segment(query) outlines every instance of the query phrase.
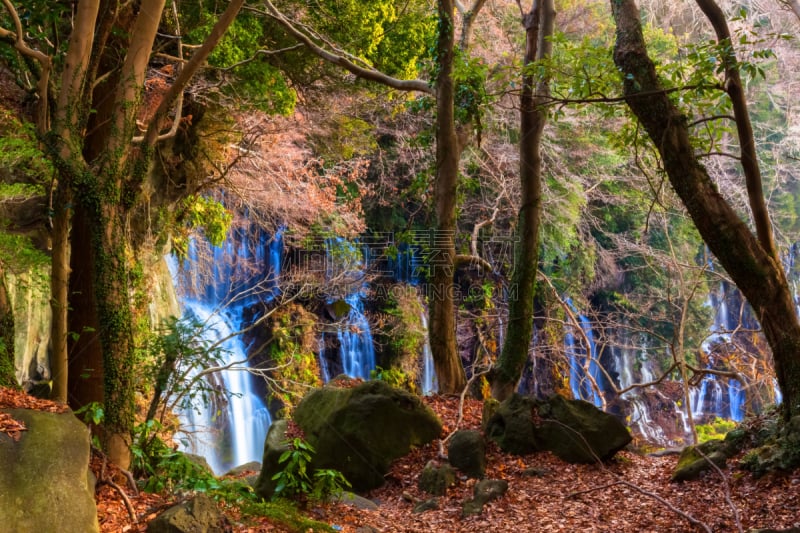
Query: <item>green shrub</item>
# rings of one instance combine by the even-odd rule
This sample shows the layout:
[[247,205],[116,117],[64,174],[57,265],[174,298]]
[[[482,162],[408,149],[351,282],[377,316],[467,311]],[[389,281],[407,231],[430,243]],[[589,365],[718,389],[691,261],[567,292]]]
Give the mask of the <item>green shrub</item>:
[[333,495],[338,494],[351,487],[349,483],[340,472],[330,469],[318,469],[310,473],[309,468],[315,450],[312,445],[300,438],[293,438],[289,443],[289,449],[283,453],[279,459],[279,464],[283,465],[283,469],[272,477],[277,483],[274,493],[275,497],[302,497],[317,501],[322,501]]
[[719,440],[724,439],[725,435],[736,427],[736,422],[718,417],[717,417],[709,424],[696,425],[696,427],[698,438],[698,444],[712,440]]

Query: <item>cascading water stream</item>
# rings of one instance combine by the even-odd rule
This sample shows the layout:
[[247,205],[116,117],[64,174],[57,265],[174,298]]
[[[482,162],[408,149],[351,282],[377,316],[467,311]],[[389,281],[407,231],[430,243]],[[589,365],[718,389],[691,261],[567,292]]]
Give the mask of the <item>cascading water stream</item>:
[[438,392],[438,383],[431,349],[429,341],[427,315],[423,309],[420,318],[424,330],[425,340],[423,346],[422,385],[422,395],[430,395]]
[[[564,300],[576,314],[584,337],[589,346],[585,347],[583,343],[576,342],[572,327],[569,327],[565,335],[565,350],[570,362],[570,387],[574,399],[583,399],[593,402],[595,406],[600,407],[604,404],[599,390],[591,384],[592,380],[597,387],[601,387],[601,375],[597,360],[598,355],[591,324],[588,318],[575,310],[571,300],[568,298]],[[586,357],[590,358],[588,364],[588,371],[591,381],[587,378],[586,371]]]
[[184,313],[189,314],[205,325],[205,339],[211,344],[219,344],[222,349],[220,366],[232,367],[215,374],[210,380],[224,388],[228,397],[226,402],[205,405],[199,401],[179,415],[186,443],[185,451],[204,456],[216,474],[220,474],[235,466],[262,459],[264,440],[272,419],[263,401],[254,388],[253,378],[247,371],[247,352],[238,334],[243,328],[243,314],[249,308],[271,302],[277,295],[281,264],[282,231],[278,230],[272,237],[256,226],[231,228],[223,247],[212,247],[191,241],[187,260],[181,269],[170,255],[167,259]]
[[[369,322],[364,313],[363,301],[365,297],[365,274],[369,266],[369,249],[340,238],[326,240],[326,280],[334,286],[336,295],[328,297],[328,304],[333,305],[338,301],[346,303],[347,315],[334,324],[339,348],[336,361],[341,364],[342,372],[348,376],[368,380],[376,366],[374,345]],[[325,337],[330,333],[323,333],[320,342],[320,363],[323,381],[327,382],[331,377],[325,353]]]

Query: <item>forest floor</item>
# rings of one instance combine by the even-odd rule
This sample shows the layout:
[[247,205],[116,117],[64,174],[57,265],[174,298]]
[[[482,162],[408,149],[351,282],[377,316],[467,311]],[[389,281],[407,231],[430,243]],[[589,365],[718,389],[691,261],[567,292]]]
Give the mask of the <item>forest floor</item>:
[[[346,503],[318,505],[310,504],[304,512],[309,518],[332,525],[333,529],[347,533],[400,532],[458,532],[462,531],[501,532],[677,532],[700,531],[729,532],[766,527],[780,529],[800,526],[800,470],[790,474],[775,474],[756,479],[738,468],[736,458],[723,468],[724,478],[715,472],[697,481],[672,483],[668,480],[677,461],[677,455],[653,456],[624,450],[608,463],[600,465],[574,465],[566,463],[547,453],[519,457],[504,453],[493,445],[488,446],[487,478],[508,480],[509,488],[505,496],[488,504],[480,516],[462,517],[462,503],[472,497],[475,480],[461,478],[438,501],[438,509],[418,514],[412,512],[416,503],[430,498],[417,488],[418,475],[429,460],[438,460],[440,442],[436,441],[416,450],[394,463],[384,486],[364,495],[378,504],[378,510],[363,510]],[[138,523],[133,523],[118,491],[108,484],[98,486],[97,496],[99,521],[103,532],[145,532],[149,521],[175,501],[175,495],[141,494],[128,496]],[[226,509],[226,514],[234,532],[292,531],[265,519],[242,515],[234,509]],[[459,398],[432,397],[425,400],[444,421],[445,435],[457,428]],[[467,399],[459,427],[478,429],[480,425],[481,402]],[[0,400],[0,407],[9,407],[12,402],[7,393]],[[46,404],[35,401],[26,406],[45,409]],[[95,460],[94,469],[104,466]],[[14,430],[7,420],[6,429]]]

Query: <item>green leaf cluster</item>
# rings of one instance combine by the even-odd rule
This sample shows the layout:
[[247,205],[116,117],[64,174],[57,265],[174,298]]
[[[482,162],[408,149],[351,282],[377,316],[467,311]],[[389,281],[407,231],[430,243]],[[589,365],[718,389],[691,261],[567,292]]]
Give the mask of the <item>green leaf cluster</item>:
[[[264,52],[270,45],[270,37],[267,33],[267,27],[263,18],[249,13],[241,13],[234,21],[219,43],[210,54],[208,61],[210,65],[219,69],[223,91],[243,103],[269,113],[287,115],[293,112],[297,101],[296,91],[291,87],[279,68],[270,63]],[[188,18],[194,24],[187,36],[191,41],[200,42],[207,37],[216,22],[216,14],[212,12],[204,12],[196,19]]]
[[287,442],[289,447],[279,458],[279,465],[283,465],[281,470],[272,476],[272,480],[277,481],[273,498],[286,497],[306,497],[314,501],[323,501],[331,496],[340,494],[351,486],[340,472],[330,469],[316,469],[311,472],[310,464],[316,451],[313,446],[301,438],[297,437]]
[[350,0],[321,0],[307,13],[314,26],[348,52],[389,75],[407,79],[417,77],[421,64],[429,58],[428,54],[434,39],[436,28],[436,21],[429,4],[421,0],[368,0],[364,1]]

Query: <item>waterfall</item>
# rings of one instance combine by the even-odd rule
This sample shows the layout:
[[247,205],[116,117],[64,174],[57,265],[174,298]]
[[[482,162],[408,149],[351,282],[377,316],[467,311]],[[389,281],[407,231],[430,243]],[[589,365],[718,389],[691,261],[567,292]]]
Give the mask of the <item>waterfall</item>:
[[[369,322],[364,313],[363,303],[366,293],[365,275],[369,266],[369,247],[359,247],[358,243],[354,243],[340,238],[326,240],[326,280],[333,286],[327,301],[337,307],[339,302],[346,303],[347,315],[334,324],[339,347],[338,357],[343,373],[354,378],[369,379],[372,371],[376,367],[374,345]],[[324,352],[326,344],[325,337],[329,333],[323,333],[320,342],[320,365],[323,371],[323,380],[327,382],[331,377]]]
[[207,326],[204,335],[209,344],[219,344],[223,350],[221,367],[233,364],[233,368],[214,374],[209,380],[211,384],[223,387],[229,399],[222,404],[206,405],[199,401],[179,414],[185,438],[179,438],[185,451],[204,456],[217,475],[233,467],[252,461],[262,461],[264,441],[271,419],[263,400],[254,388],[254,379],[247,371],[247,350],[238,334],[243,328],[243,314],[271,301],[278,295],[283,243],[281,228],[272,236],[256,225],[233,226],[222,246],[214,247],[196,239],[190,242],[187,259],[181,269],[170,255],[167,259],[184,313],[192,315]]
[[374,345],[368,320],[363,313],[362,294],[358,292],[347,296],[345,300],[350,307],[346,322],[338,327],[337,335],[340,347],[339,351],[344,373],[351,377],[365,379],[369,379],[371,371],[375,368],[375,358]]
[[565,301],[576,314],[582,331],[589,346],[586,347],[576,341],[573,332],[573,328],[569,326],[565,336],[565,350],[570,362],[570,386],[573,398],[591,401],[599,408],[604,404],[600,392],[594,388],[586,377],[585,360],[589,356],[588,368],[589,374],[598,388],[602,387],[600,370],[597,359],[598,355],[591,324],[588,318],[575,310],[570,299],[566,297]]
[[[226,402],[222,402],[221,411],[219,403],[206,404],[199,401],[180,413],[182,437],[176,439],[185,444],[184,451],[205,457],[215,474],[221,474],[233,467],[252,461],[261,461],[265,437],[271,421],[270,415],[263,402],[253,390],[250,375],[244,370],[231,369],[220,372],[214,379],[229,395]],[[246,366],[247,355],[239,337],[234,335],[238,328],[236,315],[226,316],[198,302],[189,300],[183,302],[185,315],[191,315],[205,326],[204,337],[212,343],[219,343],[223,351],[220,366],[232,365],[235,369]]]
[[420,319],[424,330],[425,340],[423,345],[422,386],[422,395],[429,395],[438,392],[438,383],[432,353],[429,341],[427,315],[423,307]]

